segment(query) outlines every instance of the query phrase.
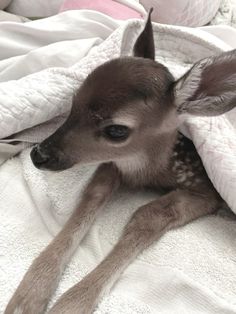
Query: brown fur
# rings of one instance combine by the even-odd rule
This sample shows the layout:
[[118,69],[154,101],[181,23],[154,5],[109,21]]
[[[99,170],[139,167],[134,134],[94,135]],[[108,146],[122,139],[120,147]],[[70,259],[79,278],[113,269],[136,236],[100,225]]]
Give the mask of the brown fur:
[[[50,314],[91,314],[102,295],[107,292],[124,270],[142,251],[172,228],[184,225],[194,219],[215,212],[223,202],[211,183],[192,142],[179,134],[177,114],[183,112],[190,112],[195,114],[216,115],[230,110],[235,99],[236,84],[234,79],[236,71],[236,51],[226,53],[217,58],[208,58],[199,62],[182,78],[178,82],[174,82],[173,77],[164,66],[154,61],[154,46],[150,15],[144,30],[137,40],[134,51],[135,56],[112,60],[99,67],[89,75],[74,98],[71,114],[63,126],[37,147],[33,149],[31,154],[32,160],[39,169],[62,170],[70,167],[76,163],[98,163],[98,169],[83,194],[82,201],[62,230],[33,263],[7,306],[5,314],[21,313],[26,314],[36,314],[43,313],[63,271],[75,250],[97,216],[99,211],[121,184],[129,186],[147,186],[157,189],[163,188],[167,193],[154,201],[139,208],[127,224],[119,241],[104,261],[80,282],[65,293],[50,310]],[[122,124],[129,128],[128,137],[121,140],[108,139],[104,132],[107,125]],[[215,77],[217,69],[225,69],[224,80],[228,84],[221,84],[221,77],[217,81]],[[212,84],[218,83],[217,95],[212,95]],[[200,100],[203,104],[203,111],[200,105]]]

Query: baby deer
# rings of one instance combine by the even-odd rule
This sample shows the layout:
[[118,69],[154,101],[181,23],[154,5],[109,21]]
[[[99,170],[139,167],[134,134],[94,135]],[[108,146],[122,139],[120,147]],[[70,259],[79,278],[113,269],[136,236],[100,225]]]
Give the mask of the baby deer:
[[125,269],[138,255],[170,229],[182,226],[195,219],[214,212],[222,205],[223,201],[208,178],[201,161],[192,142],[178,132],[178,115],[184,113],[205,116],[221,115],[236,106],[236,50],[224,53],[216,57],[210,57],[199,61],[179,80],[175,81],[167,68],[154,60],[155,52],[150,12],[145,27],[134,45],[134,56],[114,59],[96,68],[86,79],[75,95],[71,112],[65,123],[52,135],[32,150],[31,157],[35,166],[40,169],[59,170],[67,169],[78,163],[97,163],[98,167],[93,177],[83,193],[81,202],[61,231],[32,264],[6,308],[5,314],[36,314],[44,312],[52,294],[56,288],[62,273],[80,242],[86,234],[100,211],[120,185],[147,187],[165,190],[165,195],[137,209],[124,229],[119,241],[105,259],[90,273],[61,297],[48,313],[53,314],[87,314],[92,313],[101,296],[109,290]]

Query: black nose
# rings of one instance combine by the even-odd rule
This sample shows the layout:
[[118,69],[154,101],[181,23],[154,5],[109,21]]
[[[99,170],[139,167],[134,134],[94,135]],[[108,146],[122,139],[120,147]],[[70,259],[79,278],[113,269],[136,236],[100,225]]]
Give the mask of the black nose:
[[38,147],[39,146],[35,146],[32,150],[30,155],[33,163],[37,168],[41,168],[39,167],[45,164],[49,161],[50,157],[50,156],[45,153],[41,152]]

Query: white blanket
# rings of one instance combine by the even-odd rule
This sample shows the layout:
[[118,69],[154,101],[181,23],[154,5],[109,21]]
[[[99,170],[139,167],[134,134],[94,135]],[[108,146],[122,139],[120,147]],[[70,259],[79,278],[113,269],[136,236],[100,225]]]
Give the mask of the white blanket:
[[[12,58],[0,62],[0,78],[3,83],[0,84],[0,139],[19,132],[13,139],[29,143],[39,141],[48,136],[63,120],[70,107],[72,95],[89,72],[98,65],[121,54],[130,54],[136,36],[141,29],[141,22],[132,20],[118,28],[107,39],[103,41],[120,23],[98,13],[85,11],[79,12],[67,12],[45,20],[25,24],[12,43],[16,52]],[[170,232],[138,258],[125,272],[107,297],[102,301],[97,310],[96,314],[151,313],[171,314],[194,313],[236,313],[236,270],[235,255],[236,223],[232,217],[211,216],[200,219],[182,228]],[[58,232],[78,202],[80,192],[96,167],[75,167],[62,173],[41,172],[34,168],[29,158],[29,149],[25,149],[20,156],[4,162],[0,168],[0,310],[1,314],[6,304],[31,262]],[[186,121],[184,130],[192,137],[212,181],[233,210],[236,211],[235,180],[236,165],[235,160],[235,110],[222,117],[214,118],[190,118]],[[136,208],[158,196],[153,194],[143,192],[131,193],[123,190],[106,208],[78,249],[72,261],[66,270],[54,299],[79,280],[102,260],[117,240],[125,223]],[[165,63],[177,78],[198,59],[231,48],[219,39],[200,30],[167,26],[155,25],[154,32],[157,51],[157,59]],[[13,35],[15,24],[6,23],[3,32],[3,54],[9,47],[9,32]],[[48,69],[38,73],[34,72],[52,65],[61,67]],[[0,143],[0,151],[5,152],[10,147]],[[90,34],[88,41],[80,36],[89,30]],[[27,46],[24,37],[19,34],[28,33]],[[48,123],[29,130],[26,129],[45,122]],[[15,78],[22,78],[16,81],[3,82]],[[35,33],[39,37],[39,41],[34,37]]]

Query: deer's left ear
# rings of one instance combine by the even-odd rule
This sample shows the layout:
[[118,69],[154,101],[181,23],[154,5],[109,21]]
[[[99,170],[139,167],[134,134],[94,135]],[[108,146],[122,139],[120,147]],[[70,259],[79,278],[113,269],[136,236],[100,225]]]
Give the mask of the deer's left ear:
[[140,35],[138,37],[135,44],[133,49],[133,53],[135,57],[139,57],[148,58],[154,60],[155,58],[155,49],[154,42],[152,25],[151,20],[151,14],[153,10],[153,8],[151,8],[148,14],[147,20],[144,28]]
[[222,114],[236,107],[236,50],[231,50],[233,51],[226,52],[216,57],[211,57],[203,59],[198,62],[181,78],[175,83],[174,89],[176,106],[179,113],[188,113],[201,116],[214,116]]

